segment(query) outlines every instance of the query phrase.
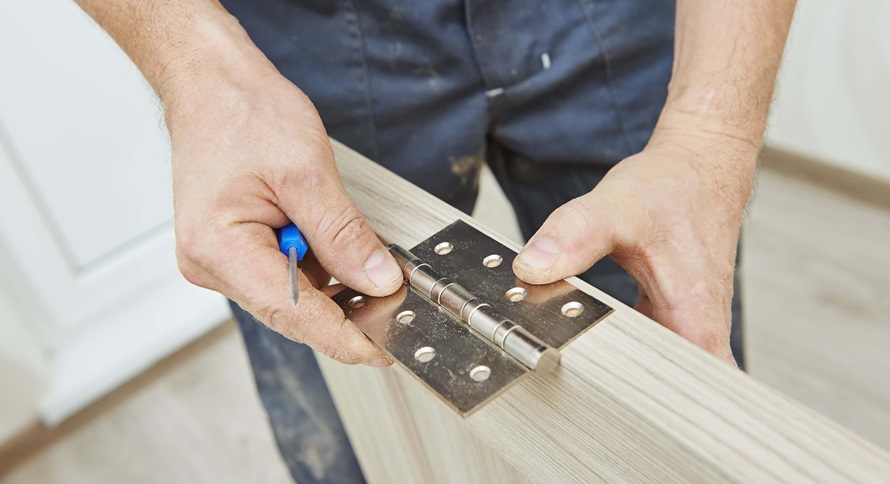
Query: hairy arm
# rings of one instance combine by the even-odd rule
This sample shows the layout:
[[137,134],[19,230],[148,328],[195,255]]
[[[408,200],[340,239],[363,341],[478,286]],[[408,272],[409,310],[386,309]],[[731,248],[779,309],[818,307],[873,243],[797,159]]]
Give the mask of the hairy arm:
[[635,308],[726,361],[733,362],[729,342],[734,265],[742,216],[751,192],[756,163],[780,61],[795,5],[794,0],[677,0],[675,56],[668,97],[650,142],[643,151],[617,164],[594,190],[555,211],[517,258],[513,269],[527,282],[544,283],[582,272],[608,254],[638,281],[642,298]]
[[253,43],[235,18],[231,16],[217,0],[74,0],[102,26],[138,67],[163,102],[168,119],[195,92],[212,87],[221,87],[222,81],[245,82],[259,75],[276,75],[275,69],[265,56]]
[[754,0],[750,1],[678,0],[677,7],[675,57],[668,99],[655,133],[669,133],[675,129],[699,129],[701,133],[733,138],[758,150],[762,139],[777,74],[797,0]]

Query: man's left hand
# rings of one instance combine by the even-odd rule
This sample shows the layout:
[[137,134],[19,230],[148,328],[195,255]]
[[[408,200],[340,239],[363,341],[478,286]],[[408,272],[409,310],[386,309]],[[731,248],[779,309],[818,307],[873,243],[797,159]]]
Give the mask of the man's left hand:
[[537,284],[547,283],[581,273],[608,254],[637,280],[642,297],[636,309],[725,361],[734,364],[729,343],[734,266],[742,217],[752,189],[758,147],[745,142],[711,133],[674,131],[669,134],[656,135],[642,152],[624,160],[613,168],[593,191],[566,204],[553,212],[515,260],[514,271],[525,282]]

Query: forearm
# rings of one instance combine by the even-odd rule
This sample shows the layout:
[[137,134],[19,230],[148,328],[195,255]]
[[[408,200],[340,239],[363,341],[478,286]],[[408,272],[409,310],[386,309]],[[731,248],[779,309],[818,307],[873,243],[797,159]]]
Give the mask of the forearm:
[[217,0],[74,0],[104,28],[134,62],[164,103],[168,123],[172,114],[184,102],[202,91],[212,91],[215,84],[235,81],[244,73],[244,79],[256,79],[264,74],[277,74],[272,65],[252,42],[235,18],[231,16]]
[[677,8],[675,56],[668,98],[655,134],[692,130],[737,140],[757,151],[761,142],[780,62],[795,6],[796,0],[678,0]]

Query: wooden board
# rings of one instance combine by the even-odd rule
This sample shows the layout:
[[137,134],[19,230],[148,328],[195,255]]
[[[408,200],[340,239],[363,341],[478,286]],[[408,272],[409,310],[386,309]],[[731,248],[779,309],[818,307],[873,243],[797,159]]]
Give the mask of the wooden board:
[[[882,481],[890,476],[889,454],[740,372],[726,366],[669,331],[580,280],[572,279],[573,284],[617,309],[614,313],[563,350],[561,367],[552,375],[527,379],[468,418],[461,419],[400,368],[380,369],[344,366],[320,356],[324,373],[369,482],[502,482],[696,481],[795,482]],[[509,246],[515,246],[439,200],[336,142],[337,161],[347,190],[383,240],[411,247],[457,219],[463,219]]]

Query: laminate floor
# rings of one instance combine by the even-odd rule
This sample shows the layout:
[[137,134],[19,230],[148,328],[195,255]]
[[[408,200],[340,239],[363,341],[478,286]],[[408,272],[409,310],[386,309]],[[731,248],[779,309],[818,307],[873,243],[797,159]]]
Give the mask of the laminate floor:
[[2,481],[11,484],[64,483],[68,484],[157,483],[291,483],[288,471],[275,446],[272,435],[254,388],[247,357],[238,331],[230,321],[224,329],[214,331],[214,342],[190,355],[174,368],[104,411],[100,415],[18,466]]
[[859,202],[803,182],[764,171],[760,177],[746,230],[743,258],[745,302],[750,369],[754,376],[825,415],[884,448],[890,449],[890,249],[890,211]]
[[[766,170],[761,173],[745,232],[744,264],[749,363],[753,375],[885,448],[890,448],[890,253],[890,212],[845,197],[828,190]],[[233,327],[221,338],[84,425],[19,464],[4,480],[9,483],[63,483],[162,482],[168,483],[289,482],[289,476],[277,452],[254,389],[239,335]],[[508,208],[488,173],[482,179],[483,195],[476,215],[506,235],[519,239],[514,220],[503,215]]]

